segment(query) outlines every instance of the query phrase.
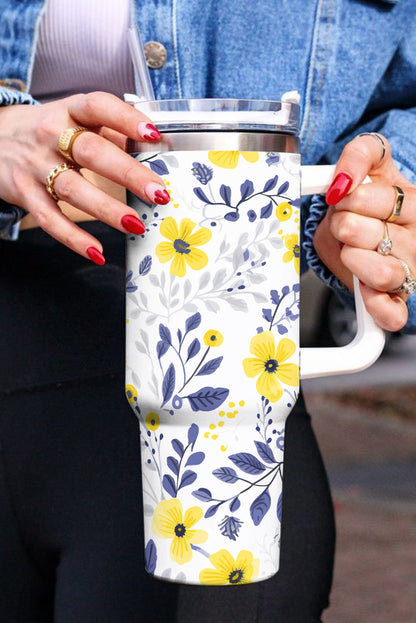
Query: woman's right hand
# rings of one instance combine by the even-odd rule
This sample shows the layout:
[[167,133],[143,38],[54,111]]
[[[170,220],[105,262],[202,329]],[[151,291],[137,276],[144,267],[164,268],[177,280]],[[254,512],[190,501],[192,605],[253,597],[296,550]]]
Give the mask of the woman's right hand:
[[[17,105],[0,108],[0,197],[7,202],[22,207],[30,213],[40,227],[57,240],[79,254],[100,264],[105,263],[102,246],[96,238],[76,225],[61,211],[57,203],[46,191],[46,181],[48,174],[56,165],[66,161],[58,149],[58,138],[64,129],[79,126],[87,127],[89,131],[79,134],[73,143],[72,150],[73,157],[79,166],[90,170],[128,189],[149,203],[167,204],[170,198],[161,178],[155,173],[125,153],[126,139],[130,138],[137,141],[158,141],[160,136],[157,130],[143,114],[111,94],[99,92],[73,96],[38,106]],[[141,234],[145,229],[135,211],[86,180],[80,173],[73,169],[64,172],[55,178],[54,190],[59,199],[125,233]]]

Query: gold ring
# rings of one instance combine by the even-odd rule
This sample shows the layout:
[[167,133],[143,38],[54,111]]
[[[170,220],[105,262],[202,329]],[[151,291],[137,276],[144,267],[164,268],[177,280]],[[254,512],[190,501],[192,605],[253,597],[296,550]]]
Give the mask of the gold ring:
[[72,150],[75,139],[82,133],[88,131],[88,128],[80,126],[75,126],[77,127],[68,128],[63,131],[60,135],[58,139],[58,148],[60,152],[65,158],[71,162],[77,164],[72,154]]
[[386,222],[394,222],[400,216],[402,208],[404,197],[404,193],[401,188],[397,186],[392,186],[395,191],[395,202],[392,211],[390,215],[386,220]]
[[59,198],[56,193],[54,189],[54,184],[58,176],[62,173],[72,169],[77,170],[80,168],[77,166],[67,162],[63,162],[55,166],[48,174],[46,182],[46,189],[47,191],[55,201],[59,201]]
[[392,241],[389,235],[389,231],[388,229],[387,222],[383,220],[385,230],[384,234],[384,238],[380,241],[377,247],[377,252],[384,256],[390,255],[390,254],[392,250]]
[[408,264],[402,260],[398,259],[403,268],[405,273],[405,278],[401,286],[391,291],[393,293],[405,293],[410,295],[416,292],[416,281],[410,271]]

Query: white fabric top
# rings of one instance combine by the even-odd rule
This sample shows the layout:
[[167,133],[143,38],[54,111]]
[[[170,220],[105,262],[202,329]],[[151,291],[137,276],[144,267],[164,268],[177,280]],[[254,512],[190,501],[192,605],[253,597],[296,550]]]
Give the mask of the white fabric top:
[[127,31],[130,26],[130,0],[47,0],[39,31],[30,91],[35,98],[43,102],[81,92],[104,90],[122,97],[125,92],[135,93],[133,68],[128,50]]

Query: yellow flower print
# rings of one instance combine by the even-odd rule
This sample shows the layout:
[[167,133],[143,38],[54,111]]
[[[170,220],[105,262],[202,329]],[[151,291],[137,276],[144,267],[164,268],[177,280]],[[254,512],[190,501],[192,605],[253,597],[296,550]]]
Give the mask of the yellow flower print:
[[300,253],[299,234],[289,234],[283,237],[285,245],[289,250],[283,256],[283,261],[286,263],[294,260],[294,265],[295,269],[298,274],[300,273]]
[[156,247],[155,252],[160,262],[163,263],[173,260],[170,269],[170,274],[182,277],[186,275],[186,263],[192,270],[199,270],[205,267],[208,262],[208,257],[206,253],[196,248],[206,243],[211,239],[212,235],[211,231],[207,228],[201,228],[192,234],[196,224],[188,218],[181,219],[179,229],[177,223],[173,217],[166,217],[162,222],[160,226],[160,233],[170,242],[161,242]]
[[210,347],[217,347],[222,345],[224,339],[222,334],[218,331],[212,330],[208,330],[205,334],[203,338],[204,344]]
[[281,222],[288,220],[292,216],[293,210],[292,205],[287,202],[282,202],[277,205],[276,211],[276,215],[277,219]]
[[128,401],[131,405],[135,403],[137,401],[137,397],[138,395],[137,390],[133,385],[129,384],[125,387],[126,398],[127,396]]
[[145,422],[146,426],[149,430],[154,431],[158,429],[160,424],[160,418],[158,414],[154,412],[149,412],[145,418]]
[[251,339],[250,346],[250,352],[256,357],[243,359],[243,366],[245,374],[251,378],[258,376],[256,387],[259,394],[264,396],[272,402],[277,402],[283,394],[281,383],[292,386],[297,386],[299,382],[299,366],[292,363],[283,363],[287,360],[295,353],[296,347],[293,341],[287,338],[281,339],[276,348],[274,334],[270,331],[266,331],[256,335]]
[[214,164],[222,168],[233,169],[237,166],[239,159],[240,153],[246,161],[252,163],[259,161],[259,156],[258,152],[250,151],[209,151],[208,156],[209,160]]
[[194,530],[190,529],[203,517],[203,512],[201,508],[196,506],[187,509],[183,518],[183,505],[178,498],[173,498],[169,500],[161,500],[154,511],[152,529],[155,535],[164,539],[172,539],[170,550],[170,556],[173,561],[181,565],[192,560],[192,551],[191,544],[200,544],[205,542],[208,538],[208,532],[201,530]]
[[227,550],[223,549],[208,557],[215,569],[205,569],[201,571],[199,577],[201,584],[216,585],[222,585],[245,584],[251,582],[258,577],[259,569],[259,559],[253,559],[253,554],[246,550],[239,551],[236,561]]

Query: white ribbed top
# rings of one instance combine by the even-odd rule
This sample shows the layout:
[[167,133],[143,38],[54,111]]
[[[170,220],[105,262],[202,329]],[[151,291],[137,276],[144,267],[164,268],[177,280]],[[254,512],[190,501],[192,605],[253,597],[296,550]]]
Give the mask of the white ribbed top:
[[122,97],[125,92],[135,93],[133,68],[128,50],[127,31],[130,26],[130,0],[47,0],[44,13],[41,20],[30,90],[31,94],[37,99],[43,102],[81,92],[104,90]]

